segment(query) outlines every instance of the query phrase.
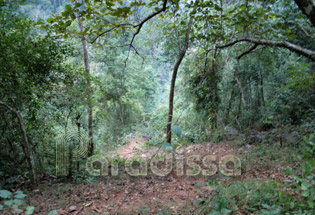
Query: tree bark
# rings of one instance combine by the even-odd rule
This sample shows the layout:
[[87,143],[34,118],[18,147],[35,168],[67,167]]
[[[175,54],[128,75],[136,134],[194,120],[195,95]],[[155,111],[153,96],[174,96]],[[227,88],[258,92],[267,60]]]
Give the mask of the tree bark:
[[263,45],[273,47],[277,47],[284,48],[296,53],[304,56],[312,60],[313,61],[315,61],[315,51],[303,48],[297,45],[293,44],[289,42],[283,41],[276,41],[260,39],[244,38],[242,38],[223,45],[216,45],[216,49],[221,49],[229,47],[241,42],[246,42],[253,43],[257,45]]
[[306,15],[308,19],[309,19],[313,26],[314,28],[315,26],[315,5],[313,0],[295,0],[295,2],[298,6],[301,11],[302,11],[304,15]]
[[249,96],[248,100],[249,102],[249,110],[252,110],[252,93],[251,80],[249,76],[248,82]]
[[35,165],[33,152],[31,149],[29,141],[27,135],[25,125],[24,125],[22,117],[19,112],[7,104],[1,101],[0,100],[0,105],[4,106],[17,116],[20,126],[22,133],[23,133],[24,143],[23,145],[25,150],[24,151],[30,170],[32,173],[32,177],[33,175],[32,181],[36,187],[38,185],[37,176]]
[[170,89],[169,102],[169,110],[167,127],[166,132],[166,141],[167,143],[171,143],[171,139],[172,135],[171,134],[171,130],[173,115],[173,108],[174,98],[175,84],[178,71],[180,65],[185,55],[189,45],[189,35],[192,28],[193,20],[193,18],[191,18],[188,25],[188,28],[185,35],[185,41],[184,46],[179,55],[174,67],[172,77]]
[[264,93],[264,86],[262,73],[260,70],[260,88],[261,94],[262,106],[264,107],[265,106]]
[[218,101],[218,95],[217,76],[217,55],[217,50],[215,50],[213,55],[212,62],[212,70],[210,75],[211,81],[211,87],[214,92],[214,97],[212,98],[213,102],[212,100],[213,105],[212,106],[213,110],[210,112],[212,112],[211,123],[214,128],[217,128],[217,122],[218,118],[217,111],[219,99]]
[[240,89],[239,96],[239,102],[238,111],[236,117],[237,120],[240,115],[241,113],[241,107],[242,101],[245,108],[246,106],[245,104],[244,93],[241,81],[239,80],[238,75],[240,72],[240,66],[239,61],[238,59],[237,66],[237,74],[235,74],[235,78],[239,86],[239,91]]
[[244,95],[245,97],[244,91],[243,89],[241,80],[240,80],[238,75],[240,72],[240,64],[238,60],[237,65],[237,71],[235,75],[235,79],[239,86],[240,92],[242,96],[241,95],[241,100],[245,108],[246,105]]
[[257,107],[260,108],[261,106],[260,99],[259,84],[259,80],[257,80],[256,85],[256,89],[257,97],[256,95],[257,99]]
[[119,107],[120,121],[121,119],[122,128],[123,128],[125,123],[124,123],[123,108],[120,96],[118,92],[118,89],[116,84],[115,83],[115,87],[117,98],[117,100]]
[[[93,109],[92,102],[91,86],[90,73],[90,62],[89,55],[86,38],[82,35],[81,40],[82,38],[82,46],[84,59],[84,63],[86,75],[87,96],[88,104],[88,126],[89,148],[88,156],[92,156],[94,152],[93,133],[93,112],[92,107]],[[79,16],[77,16],[78,24],[79,24],[80,32],[83,33],[84,31],[84,27],[81,21]]]
[[230,98],[229,98],[227,110],[226,111],[225,119],[228,123],[231,107],[234,93],[234,81],[236,81],[234,76],[232,83]]
[[[81,124],[80,122],[81,114],[78,114],[76,118],[76,123],[78,131],[78,149],[79,149],[81,142],[80,143],[81,139]],[[76,161],[77,173],[79,173],[80,169],[80,161],[78,155],[78,154],[77,152],[76,159],[77,159]]]

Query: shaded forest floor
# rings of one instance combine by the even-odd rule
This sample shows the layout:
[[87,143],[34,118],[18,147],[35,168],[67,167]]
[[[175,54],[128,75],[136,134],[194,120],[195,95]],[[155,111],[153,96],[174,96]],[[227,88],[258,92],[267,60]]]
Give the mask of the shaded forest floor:
[[[192,145],[183,147],[186,155],[196,154],[201,155],[211,154],[216,156],[216,164],[224,156],[230,154],[238,156],[242,159],[242,175],[235,177],[227,177],[219,173],[211,177],[201,176],[177,176],[175,167],[167,177],[159,177],[149,173],[147,176],[132,177],[121,171],[118,176],[90,177],[84,181],[70,182],[58,181],[58,179],[43,176],[40,186],[35,190],[28,193],[28,198],[29,204],[36,206],[36,214],[47,214],[53,210],[57,214],[204,214],[201,209],[205,201],[215,194],[216,187],[218,183],[227,183],[240,181],[257,180],[271,180],[284,181],[290,179],[290,176],[286,176],[281,166],[281,161],[278,159],[263,158],[250,153],[252,149],[252,145],[246,145],[240,146],[231,141],[215,143],[205,143],[196,145]],[[154,150],[145,150],[145,140],[141,138],[134,138],[127,144],[118,149],[117,152],[122,158],[131,158],[135,156],[149,157],[154,154]]]

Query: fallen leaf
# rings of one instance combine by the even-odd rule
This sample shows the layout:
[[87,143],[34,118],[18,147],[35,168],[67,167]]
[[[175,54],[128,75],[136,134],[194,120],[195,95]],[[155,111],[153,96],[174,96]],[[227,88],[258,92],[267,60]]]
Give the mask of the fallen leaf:
[[93,204],[93,202],[90,202],[86,204],[85,203],[84,207],[87,207]]
[[77,207],[74,205],[73,205],[69,207],[69,212],[71,212],[76,211]]

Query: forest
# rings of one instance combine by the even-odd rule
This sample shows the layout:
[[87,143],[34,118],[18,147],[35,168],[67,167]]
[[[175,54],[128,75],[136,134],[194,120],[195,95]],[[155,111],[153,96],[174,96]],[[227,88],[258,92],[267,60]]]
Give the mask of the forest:
[[0,0],[0,214],[91,215],[111,214],[192,215],[315,215],[315,2],[311,0],[22,0]]

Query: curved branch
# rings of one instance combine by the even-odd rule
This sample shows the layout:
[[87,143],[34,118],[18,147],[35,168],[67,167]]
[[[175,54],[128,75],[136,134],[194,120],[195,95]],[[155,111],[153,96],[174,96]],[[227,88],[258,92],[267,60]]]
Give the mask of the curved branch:
[[136,35],[140,33],[140,31],[144,24],[152,18],[156,16],[162,12],[166,10],[167,2],[167,0],[164,0],[163,3],[163,7],[159,10],[151,14],[143,20],[138,24],[134,25],[129,23],[120,24],[115,26],[110,29],[107,30],[96,36],[91,43],[93,44],[97,39],[105,34],[110,32],[115,29],[124,26],[130,26],[134,28],[137,28],[136,32],[134,33],[130,43],[130,47],[131,47],[136,36]]
[[283,41],[276,41],[260,39],[242,38],[240,39],[239,39],[223,45],[216,45],[216,49],[221,49],[229,47],[234,45],[238,43],[244,42],[248,42],[253,43],[257,45],[263,45],[273,47],[277,47],[284,48],[296,53],[304,56],[312,60],[313,61],[315,61],[315,51],[303,48],[299,46],[289,42]]
[[140,23],[134,26],[135,27],[137,27],[137,30],[133,35],[132,39],[130,43],[132,45],[135,38],[137,34],[139,34],[141,29],[145,23],[155,16],[166,10],[167,2],[167,0],[164,0],[163,3],[163,7],[159,10],[153,13],[146,18]]
[[253,51],[257,48],[258,44],[254,44],[254,45],[242,53],[235,58],[238,60],[247,54],[248,54]]
[[125,24],[120,24],[113,27],[105,31],[98,35],[90,42],[91,44],[95,43],[96,40],[100,37],[106,34],[107,33],[111,32],[112,31],[117,28],[125,26],[130,26],[134,27],[136,26],[128,23],[123,23]]

